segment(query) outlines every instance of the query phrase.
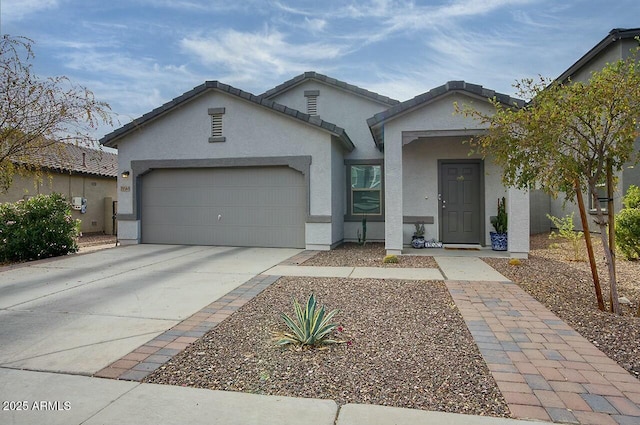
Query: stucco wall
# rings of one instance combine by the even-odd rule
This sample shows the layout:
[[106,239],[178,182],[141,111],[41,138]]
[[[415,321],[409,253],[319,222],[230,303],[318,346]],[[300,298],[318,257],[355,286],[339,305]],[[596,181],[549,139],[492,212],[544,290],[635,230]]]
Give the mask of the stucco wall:
[[[581,222],[579,208],[572,193],[572,197],[567,202],[564,194],[560,194],[556,199],[550,199],[550,214],[560,218],[574,213],[574,224],[576,230],[584,230]],[[600,233],[599,227],[594,223],[595,213],[589,212],[589,197],[590,195],[585,192],[583,194],[584,203],[588,213],[588,224],[591,232]],[[622,197],[624,194],[620,189],[620,183],[617,189],[614,190],[614,211],[617,212],[622,208]],[[619,176],[618,180],[622,180]]]
[[308,80],[270,99],[305,113],[307,109],[307,99],[303,93],[308,90],[318,90],[317,106],[318,114],[322,119],[344,128],[356,147],[354,151],[346,155],[346,159],[377,159],[382,158],[382,153],[377,150],[368,126],[366,120],[377,113],[390,108],[388,106],[364,97],[331,86],[315,80]]
[[331,215],[332,225],[332,246],[344,240],[344,217],[346,200],[346,196],[344,154],[344,149],[339,146],[335,141],[332,145],[332,160],[331,164],[332,168],[332,182],[331,186],[332,194],[332,211]]
[[551,223],[546,214],[551,214],[551,201],[550,196],[541,190],[530,191],[530,234],[548,233],[551,227]]
[[[215,91],[209,91],[180,108],[176,108],[156,121],[135,131],[118,143],[120,172],[131,169],[130,162],[134,160],[169,160],[215,158],[246,158],[308,155],[312,157],[310,168],[310,215],[331,216],[333,212],[333,201],[331,185],[326,183],[332,181],[332,138],[330,134],[306,124],[230,95]],[[314,223],[306,226],[306,244],[332,244],[332,223]],[[211,124],[208,108],[224,107],[223,124],[223,135],[227,141],[220,143],[208,143],[211,132]],[[119,214],[133,214],[133,190],[126,192],[118,192],[119,199]],[[134,243],[140,234],[129,234],[125,232],[137,232],[138,226],[120,226],[119,231],[121,238]],[[133,186],[132,176],[127,179],[119,178],[118,187]]]
[[[342,218],[347,212],[346,197],[346,168],[343,159],[358,159],[367,160],[383,158],[383,154],[376,147],[366,120],[379,112],[388,109],[388,106],[377,102],[314,80],[308,80],[270,99],[303,112],[307,110],[307,99],[304,95],[305,91],[318,89],[317,108],[320,118],[344,128],[350,138],[356,147],[352,152],[343,152],[342,162],[338,165],[337,156],[334,154],[333,171],[333,187],[334,192],[332,217],[334,224],[343,221],[341,228],[333,227],[333,243],[340,240],[351,241],[357,241],[357,231],[361,229],[361,220],[344,222]],[[367,227],[367,239],[371,241],[384,241],[385,223],[369,221]],[[341,211],[337,208],[341,204]]]
[[104,197],[111,197],[115,199],[116,193],[116,178],[109,178],[61,173],[44,174],[41,182],[37,182],[33,176],[15,176],[13,185],[6,194],[0,194],[0,202],[14,202],[23,199],[25,195],[32,195],[58,193],[62,194],[70,202],[72,197],[83,197],[87,199],[87,208],[85,214],[81,214],[80,211],[72,210],[73,219],[81,219],[81,232],[86,233],[103,232],[105,228],[105,220],[111,220],[111,216],[105,217],[104,210]]

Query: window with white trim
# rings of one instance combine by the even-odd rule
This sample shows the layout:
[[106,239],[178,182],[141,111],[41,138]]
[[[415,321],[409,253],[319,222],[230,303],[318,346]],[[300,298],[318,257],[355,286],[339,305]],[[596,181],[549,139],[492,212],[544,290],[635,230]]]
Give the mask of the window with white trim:
[[211,121],[211,133],[209,139],[209,143],[222,142],[227,141],[223,134],[223,116],[225,112],[225,108],[209,108],[208,111]]

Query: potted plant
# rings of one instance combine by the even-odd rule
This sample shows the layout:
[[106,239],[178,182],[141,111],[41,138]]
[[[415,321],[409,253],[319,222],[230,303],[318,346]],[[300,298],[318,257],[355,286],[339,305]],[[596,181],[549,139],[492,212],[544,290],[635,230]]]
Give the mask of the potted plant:
[[508,237],[507,233],[508,225],[508,221],[505,202],[505,197],[503,197],[498,199],[497,212],[496,216],[491,217],[490,221],[496,232],[490,232],[491,244],[493,250],[498,251],[507,251],[508,245]]
[[419,249],[425,247],[425,238],[424,240],[425,231],[424,222],[417,222],[414,224],[415,228],[414,233],[412,237],[412,242],[411,244],[413,248]]

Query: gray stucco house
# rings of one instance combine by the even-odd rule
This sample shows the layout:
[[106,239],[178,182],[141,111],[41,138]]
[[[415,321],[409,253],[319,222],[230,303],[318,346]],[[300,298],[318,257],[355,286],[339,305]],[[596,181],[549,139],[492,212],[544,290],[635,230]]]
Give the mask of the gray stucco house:
[[484,130],[470,118],[454,114],[454,102],[465,103],[490,111],[492,107],[486,99],[495,97],[509,106],[521,102],[477,85],[454,80],[403,103],[315,72],[306,72],[258,96],[216,81],[208,81],[104,137],[100,143],[118,149],[119,171],[119,238],[122,243],[153,243],[285,247],[328,250],[344,241],[356,240],[363,215],[368,219],[368,240],[384,241],[387,251],[398,254],[411,241],[415,222],[425,222],[426,236],[448,244],[489,245],[490,216],[495,215],[498,197],[506,196],[509,216],[509,249],[512,256],[526,256],[529,249],[529,194],[502,186],[499,171],[491,161],[469,155],[469,146],[462,141]]
[[[215,81],[208,81],[102,138],[101,143],[118,149],[119,236],[122,243],[155,243],[287,247],[328,250],[344,241],[355,241],[364,215],[368,223],[368,240],[384,241],[388,253],[398,253],[410,243],[415,223],[425,222],[426,237],[454,245],[488,246],[491,216],[496,213],[497,198],[506,197],[509,217],[509,251],[512,256],[526,256],[529,250],[529,233],[549,231],[550,223],[545,214],[562,216],[573,208],[538,191],[526,192],[502,186],[500,169],[489,159],[469,155],[470,148],[463,141],[486,130],[471,118],[454,113],[454,102],[469,104],[490,114],[494,108],[487,100],[494,97],[503,104],[521,106],[521,101],[464,81],[451,81],[403,103],[315,72],[306,72],[258,96]],[[557,80],[584,80],[608,62],[627,57],[640,35],[640,29],[615,29],[562,74]],[[627,166],[618,178],[623,193],[630,184],[640,185],[640,167]]]
[[[586,82],[590,79],[592,72],[601,70],[607,63],[611,63],[630,57],[632,49],[639,47],[636,37],[640,37],[640,28],[632,29],[613,29],[604,38],[560,75],[556,80],[561,82],[574,81]],[[579,211],[577,206],[573,201],[565,202],[564,198],[553,199],[538,190],[531,192],[531,233],[548,232],[552,223],[545,217],[548,213],[558,218],[574,212],[574,223],[577,229],[583,230],[579,218]],[[622,207],[621,198],[626,192],[630,185],[640,186],[640,167],[629,162],[617,176],[617,191],[614,195],[614,210],[619,211]],[[591,212],[595,214],[593,200],[585,192],[584,197]],[[593,220],[590,220],[591,232],[599,232],[599,229]],[[640,155],[640,138],[635,141],[635,153]],[[602,185],[602,197],[606,199],[606,188]],[[602,201],[602,207],[606,209],[606,201]]]

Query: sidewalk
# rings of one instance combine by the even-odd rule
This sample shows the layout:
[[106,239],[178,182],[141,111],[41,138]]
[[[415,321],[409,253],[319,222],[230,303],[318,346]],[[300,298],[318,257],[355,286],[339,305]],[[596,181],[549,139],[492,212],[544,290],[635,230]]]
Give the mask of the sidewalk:
[[462,425],[538,425],[543,423],[496,418],[462,415],[378,406],[349,404],[341,407],[331,400],[308,399],[229,392],[161,385],[40,372],[0,369],[0,398],[4,401],[26,402],[26,409],[15,411],[16,403],[12,404],[11,410],[0,410],[0,424],[38,425],[42,424],[55,425],[174,425],[219,425],[379,425],[386,424],[409,425],[417,424]]

